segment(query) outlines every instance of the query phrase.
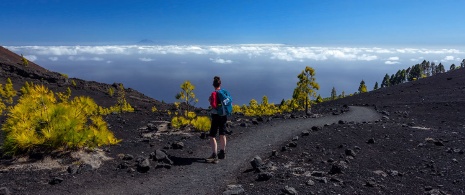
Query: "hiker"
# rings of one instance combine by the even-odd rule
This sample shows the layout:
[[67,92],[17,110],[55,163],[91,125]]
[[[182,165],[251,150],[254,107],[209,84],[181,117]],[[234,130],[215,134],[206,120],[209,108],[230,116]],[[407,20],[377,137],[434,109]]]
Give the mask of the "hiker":
[[[227,116],[231,114],[232,110],[232,99],[229,94],[229,92],[221,88],[221,80],[219,76],[215,76],[213,82],[213,86],[215,89],[209,98],[211,108],[211,126],[209,134],[211,147],[212,151],[212,155],[206,159],[207,162],[218,163],[218,159],[225,159],[226,135],[226,128]],[[220,150],[221,151],[217,152],[218,147],[216,139],[216,136],[219,131]]]

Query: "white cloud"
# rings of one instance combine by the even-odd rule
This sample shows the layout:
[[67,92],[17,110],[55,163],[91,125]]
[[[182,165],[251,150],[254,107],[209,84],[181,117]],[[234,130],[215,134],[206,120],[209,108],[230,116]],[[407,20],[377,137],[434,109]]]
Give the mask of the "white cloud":
[[399,64],[399,62],[397,61],[391,61],[387,60],[389,61],[385,61],[385,64],[391,65],[394,64]]
[[33,55],[25,55],[24,58],[26,58],[28,60],[33,62],[38,59],[37,56]]
[[140,61],[147,62],[153,61],[155,59],[149,58],[139,58]]
[[424,59],[424,57],[419,57],[417,58],[411,58],[410,61],[415,62],[423,61]]
[[371,55],[363,54],[357,58],[358,60],[367,61],[372,61],[377,59],[379,58],[375,55]]
[[[426,54],[430,60],[453,60],[449,57],[444,58],[437,55],[452,56],[456,56],[459,54],[465,54],[464,50],[450,49],[401,48],[359,47],[324,47],[296,46],[277,44],[239,44],[235,45],[152,45],[148,46],[134,45],[94,46],[11,46],[6,48],[19,53],[37,56],[44,56],[52,61],[62,56],[71,60],[77,60],[86,61],[90,60],[97,61],[104,61],[102,55],[136,55],[139,60],[144,61],[150,61],[161,55],[204,55],[208,60],[208,56],[227,56],[242,55],[249,58],[258,57],[268,58],[273,60],[290,61],[288,62],[297,61],[301,62],[308,61],[322,61],[331,60],[354,61],[372,61],[377,60],[391,63],[398,61],[402,58],[410,59],[412,61],[420,61]],[[211,60],[217,63],[232,63],[231,60],[218,59]],[[104,57],[110,60],[114,56]]]
[[227,60],[219,58],[214,58],[216,59],[210,58],[210,59],[213,63],[226,64],[230,64],[234,62],[231,60]]
[[87,57],[81,56],[77,57],[75,56],[69,56],[68,59],[72,61],[102,61],[105,59],[98,57]]
[[451,61],[455,59],[454,56],[447,56],[441,61]]
[[52,61],[57,61],[60,59],[58,57],[55,56],[47,58]]

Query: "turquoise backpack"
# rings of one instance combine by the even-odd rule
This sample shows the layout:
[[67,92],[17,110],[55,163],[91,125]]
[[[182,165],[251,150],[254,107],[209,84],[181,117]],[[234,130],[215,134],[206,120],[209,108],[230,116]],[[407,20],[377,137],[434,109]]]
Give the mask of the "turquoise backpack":
[[227,90],[223,89],[221,89],[217,91],[217,93],[219,102],[218,104],[217,111],[218,115],[223,116],[230,116],[232,113],[232,98]]

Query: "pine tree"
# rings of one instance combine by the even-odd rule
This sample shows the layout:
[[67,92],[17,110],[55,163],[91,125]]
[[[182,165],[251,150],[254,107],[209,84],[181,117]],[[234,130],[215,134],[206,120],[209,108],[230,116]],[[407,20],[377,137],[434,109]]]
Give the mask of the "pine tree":
[[186,117],[189,112],[190,106],[192,106],[199,101],[197,100],[194,92],[195,86],[188,81],[186,81],[182,83],[180,87],[181,87],[181,92],[180,92],[174,97],[177,99],[183,101],[186,105],[186,110],[187,112],[185,113]]
[[456,68],[455,64],[453,64],[450,66],[450,70],[448,71],[452,71],[456,69]]
[[333,87],[331,93],[331,100],[335,100],[337,97],[337,95],[335,87]]
[[316,98],[316,90],[319,90],[319,85],[316,81],[315,76],[315,70],[309,66],[305,66],[307,67],[296,77],[300,80],[297,83],[297,87],[295,88],[293,93],[293,97],[297,102],[297,103],[301,108],[305,107],[305,112],[308,113],[309,104],[311,100],[312,97]]
[[387,73],[383,79],[381,86],[381,88],[388,87],[390,86],[389,76]]
[[378,88],[378,82],[375,82],[374,89],[372,90],[377,90]]
[[358,89],[359,94],[360,93],[364,93],[367,92],[367,88],[363,79],[360,83],[360,85]]
[[323,98],[319,95],[318,96],[316,99],[317,104],[318,103],[322,103],[323,102]]
[[463,59],[460,66],[461,68],[465,68],[465,59]]

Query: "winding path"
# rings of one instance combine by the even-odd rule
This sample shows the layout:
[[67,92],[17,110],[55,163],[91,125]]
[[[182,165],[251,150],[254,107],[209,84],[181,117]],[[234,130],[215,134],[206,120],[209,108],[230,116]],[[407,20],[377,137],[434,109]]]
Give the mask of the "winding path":
[[235,176],[239,171],[245,167],[250,167],[249,162],[255,155],[269,153],[279,145],[299,134],[304,130],[308,130],[313,126],[321,126],[328,124],[336,123],[340,120],[359,122],[365,122],[374,121],[380,119],[380,115],[372,108],[364,107],[350,107],[350,111],[341,115],[333,116],[328,116],[312,119],[302,119],[281,121],[278,123],[270,123],[273,125],[262,125],[235,138],[228,141],[226,160],[220,160],[219,164],[197,163],[195,161],[206,156],[210,150],[208,145],[191,155],[200,157],[197,159],[192,159],[193,163],[188,166],[178,166],[174,167],[165,174],[147,178],[142,182],[138,179],[128,180],[124,183],[120,184],[107,183],[91,189],[87,188],[75,189],[82,194],[220,194],[228,184],[235,184]]

